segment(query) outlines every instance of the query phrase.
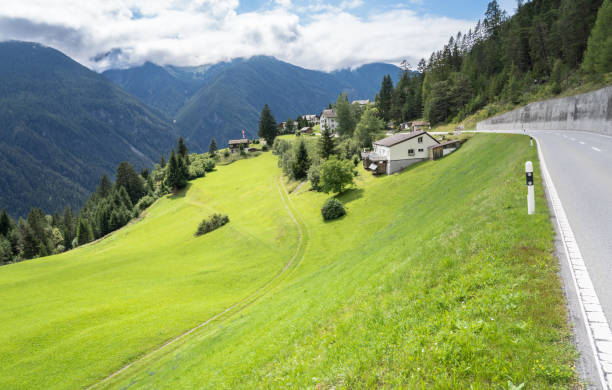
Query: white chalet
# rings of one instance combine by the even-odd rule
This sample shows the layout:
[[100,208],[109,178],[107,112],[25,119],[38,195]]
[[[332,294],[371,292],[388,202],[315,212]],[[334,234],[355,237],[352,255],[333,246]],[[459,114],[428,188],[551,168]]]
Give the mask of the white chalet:
[[430,149],[436,146],[440,143],[425,131],[416,131],[418,132],[398,133],[373,143],[373,151],[362,153],[365,168],[370,170],[377,174],[384,173],[391,174],[407,167],[413,164],[430,158]]
[[331,133],[335,133],[335,131],[338,125],[336,112],[332,109],[324,109],[320,117],[320,126],[322,131],[327,127]]

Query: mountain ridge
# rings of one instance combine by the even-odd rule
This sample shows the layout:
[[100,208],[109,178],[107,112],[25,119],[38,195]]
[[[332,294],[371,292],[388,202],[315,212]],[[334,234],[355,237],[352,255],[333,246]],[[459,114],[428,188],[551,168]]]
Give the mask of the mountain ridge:
[[[187,68],[174,66],[163,66],[155,65],[154,74],[148,77],[149,67],[146,63],[138,67],[121,70],[110,70],[103,72],[110,80],[151,106],[164,112],[170,120],[175,121],[180,133],[186,140],[205,147],[214,137],[219,145],[225,144],[230,138],[240,137],[243,129],[250,138],[257,137],[257,122],[262,106],[268,103],[278,122],[301,115],[319,113],[341,93],[346,92],[350,99],[373,99],[379,89],[383,75],[390,74],[395,81],[399,78],[400,69],[394,65],[381,63],[366,64],[354,69],[343,69],[331,72],[325,72],[303,68],[277,59],[271,56],[259,55],[205,66],[205,70],[196,78],[201,87],[185,100],[181,94],[182,106],[174,104],[172,110],[164,109],[164,90],[176,91],[183,82],[179,77],[172,76],[172,71],[184,76]],[[149,80],[156,79],[159,72],[164,72],[163,80],[151,90]]]
[[55,49],[31,42],[0,42],[0,172],[0,209],[6,208],[11,215],[24,216],[30,207],[39,207],[48,212],[57,212],[66,206],[79,207],[95,187],[103,173],[113,177],[117,163],[126,160],[139,168],[148,167],[170,148],[177,138],[176,130],[163,116],[109,81],[103,76],[88,69]]

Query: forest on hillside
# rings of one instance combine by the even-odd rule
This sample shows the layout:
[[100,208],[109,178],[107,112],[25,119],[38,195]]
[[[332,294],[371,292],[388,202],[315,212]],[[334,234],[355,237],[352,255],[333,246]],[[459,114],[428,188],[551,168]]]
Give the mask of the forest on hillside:
[[406,71],[394,87],[388,76],[383,79],[380,91],[376,98],[377,106],[384,120],[398,123],[424,117],[434,125],[451,121],[458,123],[489,104],[496,103],[511,105],[525,104],[531,101],[556,95],[564,90],[584,83],[603,80],[605,74],[612,71],[612,0],[535,0],[527,2],[518,1],[516,13],[510,18],[495,0],[489,3],[483,19],[478,21],[474,28],[451,37],[442,49],[431,54],[429,60],[421,59],[417,67],[418,73],[412,74]]

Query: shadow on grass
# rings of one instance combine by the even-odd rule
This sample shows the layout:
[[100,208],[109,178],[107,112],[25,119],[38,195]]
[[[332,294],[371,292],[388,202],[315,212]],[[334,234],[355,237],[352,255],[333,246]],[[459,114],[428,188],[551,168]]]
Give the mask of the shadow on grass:
[[357,199],[362,198],[365,191],[361,188],[352,188],[334,196],[335,198],[339,200],[345,204],[349,203]]
[[168,197],[168,199],[172,200],[184,198],[187,192],[192,185],[192,183],[188,183],[186,187],[180,190],[179,190],[175,193],[171,193]]

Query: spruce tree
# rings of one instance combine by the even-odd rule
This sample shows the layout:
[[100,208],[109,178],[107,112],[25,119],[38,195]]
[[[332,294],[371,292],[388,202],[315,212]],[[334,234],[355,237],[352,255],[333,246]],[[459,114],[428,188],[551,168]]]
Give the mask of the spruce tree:
[[112,184],[110,180],[106,174],[104,174],[101,179],[96,191],[97,195],[101,198],[106,198],[110,193],[112,189]]
[[612,71],[612,0],[604,0],[598,12],[596,21],[589,38],[587,48],[582,66],[582,68],[586,73],[602,75]]
[[178,142],[177,148],[177,152],[181,157],[185,158],[187,155],[189,151],[182,137],[179,137]]
[[87,219],[81,217],[78,222],[76,236],[77,241],[77,245],[80,246],[89,242],[93,240],[93,235],[91,225]]
[[215,155],[217,151],[217,146],[216,142],[214,138],[212,138],[209,145],[209,149],[208,151],[211,156]]
[[389,120],[389,116],[391,108],[392,97],[393,91],[393,84],[390,74],[383,77],[380,91],[378,95],[377,104],[380,113],[384,121],[386,122]]
[[303,139],[299,141],[295,155],[295,159],[293,164],[292,171],[294,179],[299,180],[306,178],[309,169],[311,164],[311,160],[308,154],[304,140]]
[[166,177],[166,185],[174,191],[178,190],[186,185],[186,181],[188,177],[188,170],[186,174],[186,169],[185,165],[180,156],[175,154],[173,149],[170,158],[168,162]]
[[184,188],[187,184],[189,177],[189,171],[188,166],[186,160],[186,158],[181,158],[181,157],[177,155],[177,169],[179,173],[179,179],[178,183],[177,188]]
[[259,128],[258,135],[266,140],[267,146],[271,147],[277,134],[277,124],[272,114],[270,109],[266,103],[262,110],[259,121]]
[[66,250],[72,248],[72,242],[74,238],[74,231],[73,222],[72,209],[66,207],[64,211],[63,220],[62,224],[63,228],[64,246]]
[[164,156],[163,155],[160,157],[160,161],[159,164],[161,168],[165,168],[166,166],[166,161]]
[[130,163],[126,162],[121,162],[118,167],[115,185],[117,188],[124,187],[130,197],[132,204],[136,204],[140,198],[145,195],[144,182],[142,178],[138,175]]
[[12,223],[5,209],[3,209],[1,214],[0,212],[0,235],[4,235],[2,236],[8,237],[9,232],[12,228]]
[[326,126],[322,131],[319,143],[319,151],[321,159],[327,159],[334,154],[335,145],[334,144],[334,140],[329,129]]

